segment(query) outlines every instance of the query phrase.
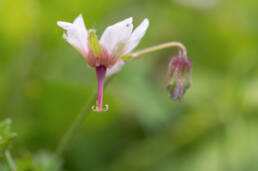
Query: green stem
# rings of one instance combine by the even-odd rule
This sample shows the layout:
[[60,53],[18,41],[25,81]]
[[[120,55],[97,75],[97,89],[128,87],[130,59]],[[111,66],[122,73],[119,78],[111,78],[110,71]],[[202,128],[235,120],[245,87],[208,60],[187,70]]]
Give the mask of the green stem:
[[[83,121],[89,114],[91,110],[92,105],[96,102],[97,96],[97,91],[95,91],[88,101],[84,106],[82,110],[79,113],[76,118],[61,139],[56,149],[56,150],[55,154],[58,156],[62,155],[62,154],[69,143],[69,142],[72,138],[77,129],[80,127]],[[113,77],[112,75],[111,77],[107,78],[107,79],[105,82],[105,87],[109,84]]]
[[134,58],[138,58],[143,55],[149,53],[160,50],[167,49],[165,48],[178,47],[180,50],[180,54],[184,55],[185,57],[187,54],[187,52],[185,47],[182,43],[178,42],[170,42],[166,43],[163,44],[159,45],[158,45],[148,48],[141,50],[137,52],[131,53],[130,56],[132,56],[133,60]]
[[5,154],[9,168],[12,170],[10,171],[17,171],[15,163],[13,159],[9,150],[5,150]]
[[[79,114],[78,113],[77,117],[64,135],[61,139],[60,142],[57,147],[56,151],[56,155],[59,156],[62,154],[69,143],[75,132],[80,126],[85,118],[88,116],[92,106],[95,102],[97,98],[97,92],[95,92],[91,97]],[[166,43],[148,48],[134,53],[128,54],[133,57],[131,58],[134,59],[138,58],[141,56],[145,54],[160,50],[173,47],[178,47],[180,50],[180,54],[187,56],[186,55],[186,49],[184,45],[182,43],[178,42],[169,42],[167,43]],[[108,85],[111,80],[112,80],[113,76],[112,76],[108,78],[105,83],[105,87]]]

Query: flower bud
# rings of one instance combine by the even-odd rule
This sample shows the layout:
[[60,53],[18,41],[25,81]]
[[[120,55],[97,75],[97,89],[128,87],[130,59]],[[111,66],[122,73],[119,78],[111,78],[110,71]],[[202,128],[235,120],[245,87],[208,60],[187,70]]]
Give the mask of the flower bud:
[[191,72],[191,62],[186,56],[182,55],[177,55],[179,56],[174,56],[171,60],[169,64],[169,80],[167,86],[167,90],[168,90],[171,97],[175,100],[181,99],[186,91],[186,90],[190,88],[192,83]]

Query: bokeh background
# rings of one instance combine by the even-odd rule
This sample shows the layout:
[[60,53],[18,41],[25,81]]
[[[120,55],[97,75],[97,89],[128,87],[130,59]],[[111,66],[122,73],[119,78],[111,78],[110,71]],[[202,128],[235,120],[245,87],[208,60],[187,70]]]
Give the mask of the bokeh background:
[[[241,171],[258,171],[258,60],[258,9],[258,0],[75,0],[71,1],[57,0],[0,0],[0,119],[11,118],[13,122],[13,129],[18,135],[13,143],[11,151],[20,170],[25,171],[35,170],[98,171]],[[82,12],[87,28],[95,28],[100,38],[105,27],[130,16],[134,17],[134,24],[138,25],[146,16],[150,21],[150,26],[144,38],[136,50],[171,41],[179,41],[185,44],[193,63],[193,85],[181,102],[175,102],[169,97],[165,89],[167,78],[167,68],[170,58],[177,53],[177,49],[168,49],[143,56],[141,59],[129,62],[108,86],[104,94],[104,103],[109,104],[110,110],[104,113],[91,113],[74,136],[64,154],[56,164],[60,169],[46,169],[60,139],[81,109],[97,88],[95,71],[91,69],[77,51],[62,39],[62,31],[56,24],[57,20],[72,21]],[[1,158],[2,170],[4,170],[5,159]]]

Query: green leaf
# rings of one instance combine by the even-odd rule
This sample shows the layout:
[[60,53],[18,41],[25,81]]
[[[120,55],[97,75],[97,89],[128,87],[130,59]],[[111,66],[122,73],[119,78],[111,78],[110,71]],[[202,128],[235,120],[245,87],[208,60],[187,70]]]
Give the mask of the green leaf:
[[15,133],[11,132],[11,120],[9,119],[7,119],[1,122],[0,123],[0,151],[8,149],[11,143],[11,141],[18,135]]
[[18,160],[17,165],[18,171],[57,171],[62,171],[62,161],[58,157],[51,153],[47,151],[41,151],[32,156],[32,157],[30,156],[24,157]]

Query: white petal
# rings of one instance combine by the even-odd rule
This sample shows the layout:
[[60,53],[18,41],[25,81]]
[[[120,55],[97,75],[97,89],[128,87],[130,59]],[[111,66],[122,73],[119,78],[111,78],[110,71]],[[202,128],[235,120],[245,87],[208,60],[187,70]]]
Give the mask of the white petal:
[[60,27],[67,31],[67,34],[64,34],[63,36],[65,40],[66,40],[72,45],[76,48],[84,55],[86,55],[88,52],[88,34],[81,14],[73,21],[75,22],[71,23],[59,21],[57,23]]
[[80,26],[81,28],[85,28],[85,32],[86,30],[86,29],[82,15],[81,14],[74,20],[73,24]]
[[133,26],[132,21],[132,17],[129,18],[124,20],[106,28],[100,40],[100,42],[111,55],[112,53],[120,43],[122,43],[126,42],[129,38],[132,32]]
[[122,60],[118,60],[120,61],[116,61],[118,62],[113,66],[112,67],[107,69],[107,76],[110,76],[120,71],[123,66],[125,62]]
[[148,19],[144,19],[142,23],[134,30],[127,43],[125,47],[123,55],[128,54],[130,52],[138,45],[140,41],[143,37],[144,36],[149,25],[149,21]]

